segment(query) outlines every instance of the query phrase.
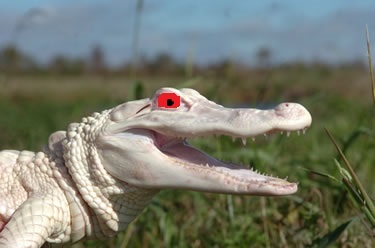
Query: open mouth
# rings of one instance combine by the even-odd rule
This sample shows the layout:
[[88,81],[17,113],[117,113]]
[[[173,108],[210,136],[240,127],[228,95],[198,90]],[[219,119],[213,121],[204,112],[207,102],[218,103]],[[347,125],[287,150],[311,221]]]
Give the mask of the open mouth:
[[[295,193],[297,190],[297,184],[280,178],[266,175],[251,168],[251,166],[244,166],[232,163],[224,162],[219,160],[196,148],[189,144],[186,138],[174,137],[170,137],[162,134],[156,131],[145,130],[139,129],[140,132],[147,132],[148,136],[160,153],[173,163],[174,165],[183,167],[186,170],[203,175],[207,175],[207,178],[212,177],[217,178],[224,184],[228,184],[237,185],[238,193],[244,193],[241,191],[246,190],[251,191],[251,194],[268,195],[282,195]],[[277,132],[275,129],[266,133],[267,135]],[[244,145],[246,145],[246,138],[241,138]],[[296,131],[299,133],[305,133],[305,129]],[[287,135],[291,134],[287,131]]]

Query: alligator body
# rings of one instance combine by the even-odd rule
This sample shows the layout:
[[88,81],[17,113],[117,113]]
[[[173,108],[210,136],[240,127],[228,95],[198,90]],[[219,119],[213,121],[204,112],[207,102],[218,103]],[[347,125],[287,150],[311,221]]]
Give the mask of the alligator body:
[[[54,245],[69,244],[85,239],[103,239],[114,235],[124,229],[144,208],[155,194],[162,189],[181,189],[232,194],[261,195],[283,195],[295,193],[298,185],[282,179],[259,174],[251,169],[220,161],[189,145],[186,138],[211,135],[225,135],[244,139],[277,131],[286,132],[304,130],[311,125],[311,116],[303,106],[295,103],[283,103],[270,110],[246,109],[234,109],[226,108],[206,99],[195,90],[185,89],[161,88],[152,98],[127,102],[112,109],[82,119],[81,123],[71,123],[66,131],[59,131],[52,134],[47,145],[42,152],[38,152],[7,150],[0,152],[0,247],[40,247],[46,243]],[[164,93],[174,93],[178,97],[178,107],[168,108],[169,100],[167,105],[159,104]]]

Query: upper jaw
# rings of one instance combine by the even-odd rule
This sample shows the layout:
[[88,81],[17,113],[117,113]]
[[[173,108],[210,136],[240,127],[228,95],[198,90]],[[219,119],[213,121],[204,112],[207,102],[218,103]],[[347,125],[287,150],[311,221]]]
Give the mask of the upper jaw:
[[[170,137],[193,137],[217,134],[243,138],[254,137],[258,135],[278,131],[287,131],[285,132],[304,130],[308,128],[311,124],[312,120],[310,113],[301,105],[296,103],[282,103],[272,109],[267,110],[251,109],[240,109],[226,108],[209,101],[201,101],[184,108],[173,111],[165,111],[158,109],[155,110],[149,109],[131,118],[125,120],[116,118],[121,115],[121,111],[115,109],[111,114],[112,123],[108,128],[108,132],[116,133],[135,128],[143,128],[156,131]],[[141,108],[148,105],[152,108],[149,102],[139,106]]]
[[[142,128],[154,130],[167,136],[176,137],[187,137],[206,136],[212,134],[219,134],[237,137],[253,137],[262,134],[275,131],[295,131],[307,129],[311,124],[312,118],[309,112],[301,105],[297,103],[281,103],[272,109],[264,110],[249,108],[245,109],[237,108],[226,108],[213,102],[208,100],[195,91],[190,89],[183,89],[180,91],[170,88],[164,88],[157,91],[152,99],[145,99],[126,103],[113,109],[110,115],[111,124],[108,128],[109,133],[117,133],[128,129],[137,128]],[[181,96],[181,102],[179,107],[174,109],[169,109],[158,107],[157,100],[162,92],[172,92]]]

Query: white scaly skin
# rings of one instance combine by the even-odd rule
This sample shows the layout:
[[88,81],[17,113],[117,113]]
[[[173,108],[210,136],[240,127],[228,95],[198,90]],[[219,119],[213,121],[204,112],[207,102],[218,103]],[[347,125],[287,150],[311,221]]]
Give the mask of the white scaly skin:
[[38,247],[47,242],[67,242],[71,230],[70,226],[71,222],[68,202],[63,190],[59,186],[57,181],[68,175],[65,171],[60,171],[56,164],[48,158],[45,153],[40,152],[35,154],[27,151],[20,152],[16,151],[4,151],[0,153],[0,221],[1,219],[0,227],[3,229],[0,234],[0,247]]
[[[50,136],[48,147],[42,152],[36,153],[25,151],[21,152],[8,150],[0,152],[0,247],[39,247],[48,242],[56,245],[73,243],[83,239],[94,239],[110,237],[122,230],[137,216],[159,190],[169,188],[233,194],[262,195],[283,195],[295,193],[298,185],[281,179],[259,174],[252,170],[219,161],[190,146],[184,138],[215,134],[232,136],[244,139],[277,131],[294,131],[305,130],[311,123],[311,116],[305,108],[296,103],[284,103],[271,110],[243,109],[228,109],[208,100],[192,89],[181,89],[164,88],[157,91],[153,98],[129,102],[83,119],[81,123],[74,123],[69,126],[67,132],[59,131]],[[174,92],[182,98],[180,108],[172,109],[158,108],[157,103],[158,96],[164,92]]]

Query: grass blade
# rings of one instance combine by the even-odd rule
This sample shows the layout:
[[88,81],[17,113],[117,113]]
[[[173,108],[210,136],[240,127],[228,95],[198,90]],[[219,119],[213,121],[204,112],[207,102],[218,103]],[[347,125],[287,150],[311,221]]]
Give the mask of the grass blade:
[[308,168],[299,167],[309,173],[320,176],[328,178],[336,182],[341,182],[338,179],[333,176],[326,173],[321,172],[313,170],[307,169]]
[[370,77],[372,87],[373,101],[375,105],[375,83],[373,73],[372,57],[371,54],[371,48],[369,34],[368,27],[366,24],[366,41],[367,45],[368,59],[369,63]]
[[346,222],[337,227],[336,229],[328,233],[324,236],[313,241],[312,246],[310,247],[319,248],[323,248],[327,247],[337,240],[342,233],[351,222],[351,220],[350,220]]
[[328,130],[326,127],[325,130],[344,162],[345,166],[346,166],[350,176],[345,173],[342,173],[343,178],[349,180],[346,184],[344,179],[344,183],[348,188],[350,193],[353,193],[352,190],[357,193],[355,195],[351,195],[356,199],[356,203],[359,196],[361,204],[359,205],[362,212],[364,212],[371,224],[375,227],[373,220],[375,217],[375,208],[373,203],[371,199],[368,195],[362,184],[353,169],[346,157],[338,145],[336,141],[332,135]]

